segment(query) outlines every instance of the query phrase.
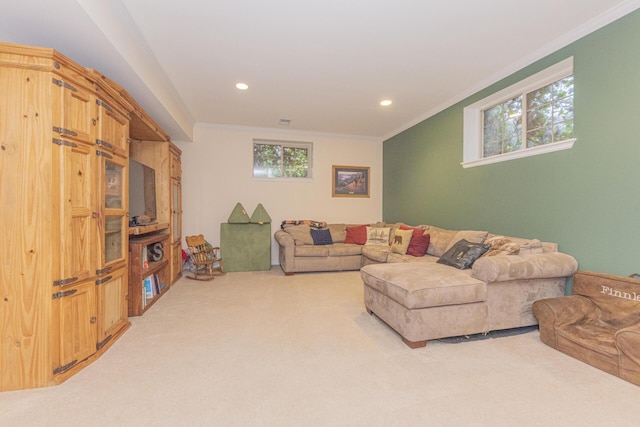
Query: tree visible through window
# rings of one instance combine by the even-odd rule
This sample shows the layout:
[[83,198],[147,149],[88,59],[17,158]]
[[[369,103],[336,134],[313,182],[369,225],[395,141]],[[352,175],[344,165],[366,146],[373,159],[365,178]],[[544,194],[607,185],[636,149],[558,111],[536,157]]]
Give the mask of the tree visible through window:
[[464,114],[463,159],[461,164],[464,168],[480,166],[565,150],[572,148],[576,140],[574,130],[574,93],[573,58],[569,57],[513,84],[465,107]]
[[[574,91],[573,76],[569,76],[528,93],[515,97],[483,111],[483,157],[488,157],[566,140],[573,138],[573,95]],[[523,115],[526,119],[523,133]],[[523,137],[527,143],[523,148]]]
[[254,164],[253,173],[254,177],[259,178],[311,178],[312,143],[308,142],[292,142],[278,141],[254,140],[253,149]]

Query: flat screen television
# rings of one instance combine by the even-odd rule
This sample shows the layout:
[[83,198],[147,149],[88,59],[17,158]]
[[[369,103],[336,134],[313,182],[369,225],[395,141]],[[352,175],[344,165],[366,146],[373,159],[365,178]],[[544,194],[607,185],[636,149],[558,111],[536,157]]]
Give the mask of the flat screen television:
[[135,226],[149,224],[155,222],[157,218],[156,211],[156,198],[155,171],[154,169],[135,160],[129,159],[129,214],[130,226]]

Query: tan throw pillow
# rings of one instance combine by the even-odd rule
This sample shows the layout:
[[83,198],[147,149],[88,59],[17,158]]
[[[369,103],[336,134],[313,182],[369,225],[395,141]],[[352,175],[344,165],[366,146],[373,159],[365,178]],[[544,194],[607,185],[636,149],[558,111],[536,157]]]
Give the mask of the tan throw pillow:
[[446,249],[448,251],[452,247],[459,241],[463,239],[471,243],[483,243],[489,233],[486,231],[464,230],[460,230],[462,231],[458,231],[449,244]]
[[481,256],[511,255],[515,255],[519,253],[520,249],[520,245],[517,243],[503,236],[495,236],[486,240],[484,243],[490,246],[490,249]]
[[328,228],[330,231],[332,239],[334,243],[344,243],[346,236],[346,224],[328,224]]
[[367,239],[365,245],[380,246],[389,246],[390,227],[374,227],[366,226]]
[[296,245],[314,245],[313,239],[310,232],[310,226],[306,224],[301,225],[285,226],[284,230],[291,235],[294,239]]
[[413,234],[413,229],[408,230],[396,229],[394,237],[391,243],[391,251],[397,253],[405,255],[411,241]]
[[430,234],[430,243],[426,254],[439,257],[443,255],[448,249],[451,246],[457,242],[457,240],[453,240],[454,236],[459,232],[456,230],[447,230],[434,226],[430,226],[424,234]]

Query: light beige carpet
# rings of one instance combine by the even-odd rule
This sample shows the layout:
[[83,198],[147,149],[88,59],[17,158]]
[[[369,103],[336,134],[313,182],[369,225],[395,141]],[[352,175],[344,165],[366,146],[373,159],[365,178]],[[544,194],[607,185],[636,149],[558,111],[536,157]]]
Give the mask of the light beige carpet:
[[542,344],[537,331],[515,336],[455,344],[431,342],[424,349],[410,350],[381,320],[367,314],[362,303],[362,284],[358,272],[306,274],[285,277],[278,267],[269,272],[231,273],[206,283],[182,279],[142,317],[132,318],[132,328],[100,359],[60,386],[0,394],[0,426],[511,426],[637,426],[640,388],[575,360]]

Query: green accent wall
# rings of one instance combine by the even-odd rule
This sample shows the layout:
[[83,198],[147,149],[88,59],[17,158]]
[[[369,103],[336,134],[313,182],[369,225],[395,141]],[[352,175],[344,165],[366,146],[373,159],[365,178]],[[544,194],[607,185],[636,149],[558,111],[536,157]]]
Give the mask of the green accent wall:
[[[454,229],[474,229],[559,243],[560,250],[576,257],[581,269],[623,275],[640,272],[640,11],[635,11],[561,49],[384,142],[383,147],[383,219],[388,222],[402,221],[412,225],[427,224]],[[570,56],[574,57],[575,96],[574,103],[576,143],[572,149],[494,164],[465,169],[461,167],[463,143],[463,108],[487,96]]]

